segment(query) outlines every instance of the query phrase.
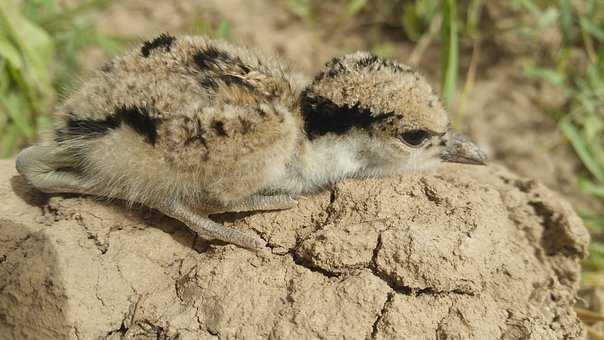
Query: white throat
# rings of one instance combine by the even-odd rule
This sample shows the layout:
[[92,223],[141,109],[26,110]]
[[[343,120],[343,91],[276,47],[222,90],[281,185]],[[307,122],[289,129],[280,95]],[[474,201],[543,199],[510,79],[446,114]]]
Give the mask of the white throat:
[[309,143],[310,150],[307,153],[304,163],[303,177],[307,178],[307,180],[320,186],[327,184],[336,182],[345,178],[354,177],[365,165],[359,156],[360,148],[357,141],[352,138],[334,136],[332,137],[323,137]]
[[267,190],[295,194],[316,191],[347,178],[361,178],[391,176],[409,172],[423,171],[434,168],[441,163],[439,155],[441,149],[425,150],[420,149],[409,152],[406,156],[396,157],[394,153],[386,151],[388,146],[361,134],[348,134],[341,136],[330,134],[311,140],[305,140],[291,162],[279,173],[274,176],[274,180]]
[[366,166],[359,156],[361,148],[358,141],[352,138],[336,136],[333,136],[324,136],[311,141],[305,141],[301,148],[299,153],[292,161],[285,173],[271,185],[271,189],[279,191],[284,191],[293,194],[315,191],[346,178],[354,177]]

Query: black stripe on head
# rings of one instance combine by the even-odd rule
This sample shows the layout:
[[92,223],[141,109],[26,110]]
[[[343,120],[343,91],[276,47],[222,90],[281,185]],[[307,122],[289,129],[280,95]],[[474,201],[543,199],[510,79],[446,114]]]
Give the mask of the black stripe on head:
[[245,74],[251,71],[249,67],[243,63],[243,62],[238,56],[234,56],[227,52],[228,51],[220,50],[214,46],[207,46],[207,47],[198,51],[193,57],[194,62],[200,70],[219,69],[219,70],[228,69],[236,70],[240,73]]
[[216,89],[220,83],[230,86],[236,86],[250,90],[254,90],[253,86],[245,80],[244,76],[252,70],[237,56],[233,56],[226,51],[220,50],[213,46],[209,46],[197,52],[193,57],[194,62],[199,69],[203,71],[214,71],[205,73],[202,79],[199,81],[201,86],[206,89]]
[[164,48],[166,51],[170,51],[172,45],[176,38],[166,33],[162,33],[161,35],[157,37],[150,41],[146,41],[143,45],[141,49],[141,53],[144,58],[149,57],[150,53],[154,50],[158,48]]
[[76,138],[83,139],[89,139],[98,137],[106,134],[109,130],[117,128],[120,124],[119,119],[112,115],[103,120],[86,120],[78,119],[72,114],[70,114],[65,125],[55,131],[55,139],[57,142],[61,142]]
[[320,136],[330,133],[339,134],[344,134],[353,128],[368,129],[372,124],[383,120],[394,115],[394,113],[386,113],[377,115],[373,115],[369,109],[363,108],[358,104],[351,106],[344,105],[340,106],[328,99],[320,96],[310,96],[307,89],[302,93],[301,102],[301,107],[304,120],[304,129],[309,139],[313,139]]
[[220,50],[213,46],[209,46],[197,52],[193,57],[195,63],[200,69],[204,70],[212,68],[218,62],[228,63],[232,60],[232,56],[228,52]]
[[73,139],[92,139],[100,137],[119,127],[124,123],[139,134],[145,137],[145,142],[155,146],[157,138],[157,120],[152,118],[148,114],[148,110],[144,108],[123,106],[116,109],[114,113],[103,120],[81,119],[76,118],[72,113],[64,126],[55,131],[55,139],[58,143]]
[[122,121],[140,135],[145,137],[145,141],[154,146],[157,138],[157,120],[150,117],[147,109],[139,107],[129,107],[123,106],[116,109],[115,114]]
[[[412,68],[398,64],[397,62],[387,59],[385,59],[373,54],[370,54],[357,60],[348,66],[350,68],[355,67],[362,69],[369,69],[378,70],[384,68],[390,69],[392,72],[401,73],[413,72]],[[346,56],[339,57],[336,57],[327,62],[320,73],[315,76],[314,81],[317,82],[326,79],[333,78],[346,72],[347,66]]]
[[203,48],[193,55],[193,60],[198,69],[204,72],[203,77],[199,82],[201,86],[205,89],[215,90],[218,86],[221,83],[227,86],[235,86],[253,91],[254,87],[245,80],[245,75],[251,71],[250,67],[243,62],[239,56],[235,56],[226,51],[210,45]]
[[317,82],[322,80],[326,78],[333,78],[340,74],[341,74],[345,71],[345,67],[342,63],[343,57],[335,57],[328,61],[325,65],[320,73],[315,76],[314,81]]
[[364,68],[368,67],[380,62],[380,58],[377,56],[372,54],[359,60],[356,63],[357,66]]
[[372,68],[376,70],[383,69],[381,68],[386,68],[396,72],[404,73],[409,72],[414,72],[410,67],[405,67],[391,60],[382,58],[376,55],[371,54],[357,61],[356,65],[361,68]]

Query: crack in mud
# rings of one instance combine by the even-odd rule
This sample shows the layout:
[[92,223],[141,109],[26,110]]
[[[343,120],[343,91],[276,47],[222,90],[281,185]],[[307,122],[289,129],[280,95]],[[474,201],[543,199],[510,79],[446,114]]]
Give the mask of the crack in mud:
[[32,234],[28,234],[24,237],[16,242],[15,243],[11,250],[13,251],[18,249],[21,248],[22,245],[31,238]]
[[[475,296],[475,292],[466,290],[462,288],[457,288],[449,290],[441,290],[434,287],[430,287],[420,288],[402,285],[382,271],[378,266],[377,259],[383,246],[382,236],[389,228],[378,233],[378,237],[376,241],[376,246],[373,250],[372,259],[367,265],[356,268],[348,268],[352,271],[367,269],[376,277],[387,284],[393,291],[399,294],[410,296],[435,295],[453,295]],[[327,278],[339,278],[348,276],[349,273],[339,273],[331,271],[311,263],[309,259],[299,255],[296,247],[287,253],[291,256],[295,264],[303,267],[313,272],[318,273]],[[278,256],[283,256],[278,254],[272,254]],[[303,243],[302,241],[299,246]]]
[[128,330],[128,329],[123,322],[122,323],[120,326],[120,328],[109,330],[104,337],[104,339],[109,339],[112,335],[117,334],[118,334],[122,337],[124,337],[126,334]]
[[438,339],[446,338],[446,333],[442,334],[441,334],[445,320],[451,315],[453,307],[453,305],[450,305],[446,314],[442,317],[440,321],[438,321],[437,326],[435,330],[435,338]]
[[341,277],[341,274],[335,273],[315,265],[311,264],[308,260],[303,257],[298,255],[295,251],[291,251],[293,252],[289,252],[293,260],[296,265],[301,266],[313,272],[318,273],[328,278]]
[[392,303],[393,300],[395,296],[395,292],[389,292],[387,295],[386,299],[376,319],[373,323],[372,325],[372,329],[370,339],[376,339],[376,338],[378,334],[379,330],[378,326],[384,315]]
[[560,216],[556,216],[556,212],[541,201],[529,201],[528,203],[533,209],[536,215],[538,215],[542,220],[543,231],[539,243],[544,250],[546,256],[554,256],[561,252],[564,255],[570,257],[575,257],[580,256],[576,248],[565,245],[558,245],[555,243],[561,243],[557,239],[564,228],[564,222],[560,220]]
[[452,294],[470,296],[475,296],[474,292],[458,288],[450,290],[440,290],[433,287],[419,288],[402,285],[391,278],[379,268],[377,261],[380,252],[383,246],[382,236],[384,232],[388,231],[388,228],[379,233],[377,243],[373,251],[372,259],[370,265],[366,268],[371,271],[373,275],[383,281],[395,292],[404,295],[416,296],[427,295],[448,295]]

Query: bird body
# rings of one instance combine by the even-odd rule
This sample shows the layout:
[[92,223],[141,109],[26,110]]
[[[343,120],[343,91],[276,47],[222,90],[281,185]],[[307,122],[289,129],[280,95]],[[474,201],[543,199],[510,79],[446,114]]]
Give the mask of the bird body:
[[[38,189],[51,193],[70,192],[122,199],[155,208],[182,221],[199,234],[254,249],[265,245],[261,239],[222,226],[207,218],[208,214],[227,211],[245,211],[291,208],[296,202],[290,196],[316,191],[345,178],[383,176],[433,166],[440,162],[443,140],[448,128],[448,118],[437,97],[425,80],[411,68],[361,52],[332,59],[310,84],[301,84],[285,64],[257,52],[201,37],[162,35],[105,64],[58,108],[52,139],[26,149],[17,157],[17,169]],[[450,161],[457,154],[449,153]]]
[[279,167],[283,167],[299,141],[301,119],[294,108],[296,88],[285,67],[272,59],[261,57],[246,50],[203,38],[162,36],[138,49],[114,59],[103,67],[60,107],[54,140],[80,163],[88,182],[108,197],[122,196],[130,201],[150,203],[167,196],[189,201],[202,198],[208,202],[227,203],[244,198],[265,185]]

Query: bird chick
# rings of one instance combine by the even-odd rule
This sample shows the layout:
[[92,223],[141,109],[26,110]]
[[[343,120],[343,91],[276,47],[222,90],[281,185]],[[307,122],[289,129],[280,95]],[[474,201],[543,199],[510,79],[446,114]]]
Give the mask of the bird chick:
[[104,65],[58,108],[51,139],[23,150],[17,157],[16,168],[33,186],[46,193],[77,193],[120,199],[154,208],[184,223],[201,237],[220,240],[248,248],[262,248],[266,243],[258,237],[226,227],[209,219],[208,215],[215,213],[286,209],[297,205],[292,196],[317,191],[345,178],[385,176],[432,167],[443,160],[480,164],[486,159],[474,144],[448,132],[449,122],[446,113],[433,90],[421,76],[409,67],[362,52],[331,60],[307,87],[301,86],[286,65],[253,51],[201,37],[162,35]]

